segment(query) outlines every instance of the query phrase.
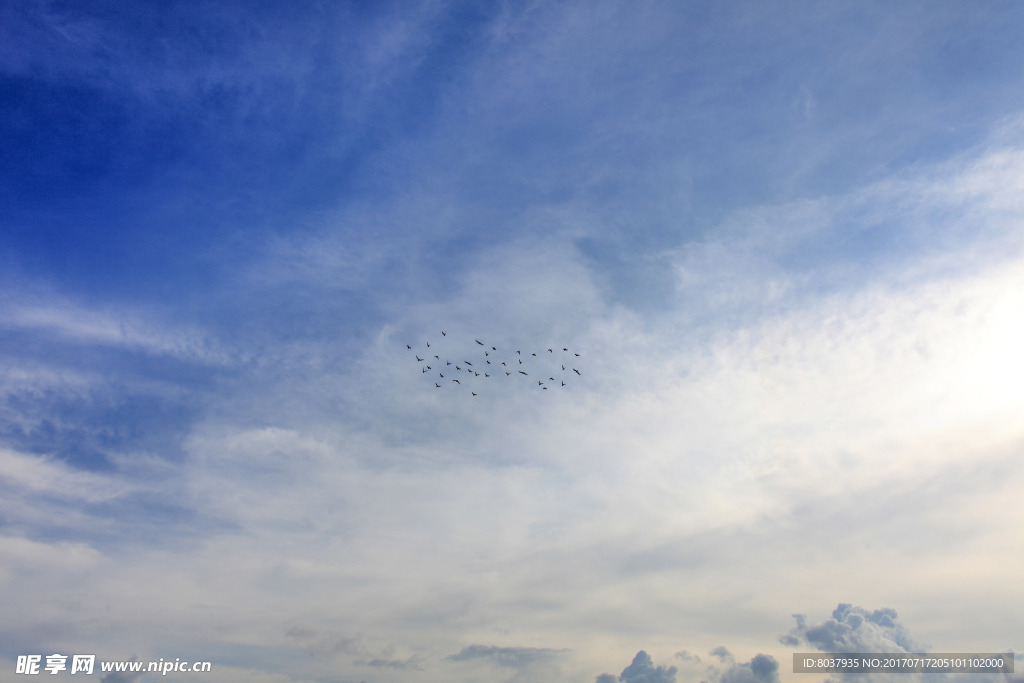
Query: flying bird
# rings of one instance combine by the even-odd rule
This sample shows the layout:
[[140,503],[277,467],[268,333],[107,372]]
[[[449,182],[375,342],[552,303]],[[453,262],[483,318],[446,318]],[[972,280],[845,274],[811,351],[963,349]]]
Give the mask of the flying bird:
[[453,382],[461,384],[461,382],[457,379],[452,379]]
[[548,353],[552,353],[554,351],[550,348],[546,349],[550,352]]
[[407,349],[411,349],[412,348],[411,346],[407,344]]
[[468,362],[469,361],[464,361],[465,364],[469,366],[472,366],[472,363]]
[[523,371],[518,371],[519,373],[524,375],[528,375],[529,374]]
[[573,368],[573,371],[577,373],[575,374],[581,375],[581,374],[577,369]]
[[471,392],[473,396],[477,396],[477,393],[475,392]]
[[424,359],[419,357],[417,354],[416,356],[415,356],[418,361],[422,362]]
[[441,332],[443,336],[446,336],[446,333],[442,330]]
[[474,339],[475,342],[480,345],[484,345],[482,341],[481,343],[479,340]]
[[435,382],[435,387],[440,388],[441,388],[441,385],[440,385]]

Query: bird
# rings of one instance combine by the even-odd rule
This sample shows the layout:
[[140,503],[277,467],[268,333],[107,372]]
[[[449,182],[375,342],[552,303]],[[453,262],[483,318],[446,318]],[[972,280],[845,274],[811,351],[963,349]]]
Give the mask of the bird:
[[456,383],[462,384],[461,383],[458,379],[457,379],[453,379],[452,381]]
[[565,367],[564,363],[561,367],[563,371],[566,369],[566,365]]
[[439,376],[442,378],[444,377],[442,373],[441,375],[439,372]]
[[497,350],[495,346],[494,348],[492,345],[491,349],[493,350]]
[[548,353],[552,353],[554,351],[550,348],[546,349],[550,352]]
[[411,349],[412,348],[410,344],[409,346],[407,343],[407,349]]
[[477,393],[475,392],[471,392],[473,396],[477,396]]
[[474,339],[475,342],[480,345],[484,345],[482,341],[481,343],[479,340]]
[[507,367],[505,362],[503,362],[500,364]]
[[465,364],[468,366],[472,366],[472,363],[468,362],[469,361],[464,361],[464,365]]
[[538,386],[543,385],[543,382],[539,381],[538,382],[537,381],[538,385]]
[[555,378],[551,377],[549,377],[549,380],[554,381]]
[[563,351],[568,351],[568,349],[563,347]]
[[419,357],[418,355],[415,356],[418,362],[419,360],[421,363],[424,359]]
[[579,353],[575,353],[575,356],[578,357],[581,355]]
[[427,370],[427,368],[423,368],[421,372],[421,374],[426,372]]
[[441,388],[441,385],[440,385],[435,382],[435,387],[440,388]]
[[452,365],[452,362],[450,361],[446,361],[446,365]]
[[506,374],[507,376],[511,374],[511,373],[506,371]]
[[542,387],[543,390],[547,390],[549,388],[545,386]]
[[429,349],[430,345],[429,340],[427,343],[426,341],[426,345]]
[[447,336],[446,335],[445,331],[442,330],[441,332],[443,336]]
[[461,369],[458,365],[454,366],[456,367],[456,370],[461,370]]
[[523,371],[519,371],[519,373],[524,375],[528,375],[529,374]]
[[432,366],[426,365],[428,366],[425,366],[427,370],[433,369],[430,367]]
[[486,377],[489,377],[489,374],[488,373],[484,373],[485,378]]
[[535,357],[536,355],[536,353],[532,353],[531,355]]
[[563,380],[561,383],[561,386],[565,386],[566,384]]
[[491,364],[491,361],[487,360],[486,362],[487,364]]
[[518,356],[521,353],[520,350],[518,350],[516,352]]
[[581,374],[577,369],[573,368],[573,371],[577,373],[575,374],[581,375]]

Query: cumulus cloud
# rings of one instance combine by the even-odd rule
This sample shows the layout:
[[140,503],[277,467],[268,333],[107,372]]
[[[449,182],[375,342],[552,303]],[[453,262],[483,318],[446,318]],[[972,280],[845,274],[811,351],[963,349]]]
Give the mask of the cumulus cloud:
[[595,683],[675,683],[677,670],[676,666],[655,666],[651,657],[641,649],[635,656],[631,664],[624,669],[618,677],[607,674],[602,674],[598,676]]
[[867,652],[926,652],[928,648],[912,639],[905,628],[899,623],[897,612],[890,608],[883,608],[872,611],[841,602],[833,612],[831,618],[819,624],[808,625],[805,615],[794,615],[796,626],[779,641],[794,648],[806,642],[822,652],[846,653]]
[[733,664],[729,669],[722,673],[719,679],[719,683],[779,683],[779,663],[774,657],[764,654],[757,654],[749,662]]

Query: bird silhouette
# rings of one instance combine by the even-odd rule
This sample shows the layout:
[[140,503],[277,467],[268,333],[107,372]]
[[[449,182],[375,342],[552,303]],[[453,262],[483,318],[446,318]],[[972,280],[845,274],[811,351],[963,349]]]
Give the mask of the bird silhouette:
[[552,353],[554,351],[550,348],[546,349],[550,352],[548,353]]
[[407,344],[407,349],[411,349],[412,348],[411,346]]
[[430,345],[429,340],[427,343],[426,341],[426,345],[429,349]]
[[446,336],[446,333],[442,330],[441,332],[443,336]]
[[457,379],[452,379],[453,382],[461,384],[461,382]]
[[529,374],[523,371],[518,371],[519,373],[524,375],[528,375]]
[[435,387],[440,388],[441,388],[441,385],[440,385],[435,382]]
[[473,396],[477,396],[477,393],[475,392],[471,392]]
[[581,374],[577,369],[573,368],[573,371],[577,373],[575,374],[581,375]]
[[474,339],[475,342],[480,345],[484,345],[482,341],[481,343],[479,340]]
[[421,363],[424,359],[419,357],[418,355],[415,356],[418,362],[419,360]]
[[464,361],[464,365],[465,364],[468,366],[472,366],[472,363],[468,362],[469,361]]

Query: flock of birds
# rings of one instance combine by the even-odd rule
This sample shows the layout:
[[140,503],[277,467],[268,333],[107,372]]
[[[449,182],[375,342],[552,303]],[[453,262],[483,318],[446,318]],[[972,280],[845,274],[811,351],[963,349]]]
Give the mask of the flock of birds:
[[442,330],[440,343],[427,341],[423,347],[406,344],[406,349],[412,353],[419,365],[421,375],[429,375],[435,388],[460,387],[467,389],[476,397],[490,382],[527,382],[538,390],[561,389],[583,373],[578,369],[581,354],[566,347],[551,347],[535,351],[497,347],[473,338],[474,343],[459,350],[450,347],[459,345],[449,343],[447,332]]

